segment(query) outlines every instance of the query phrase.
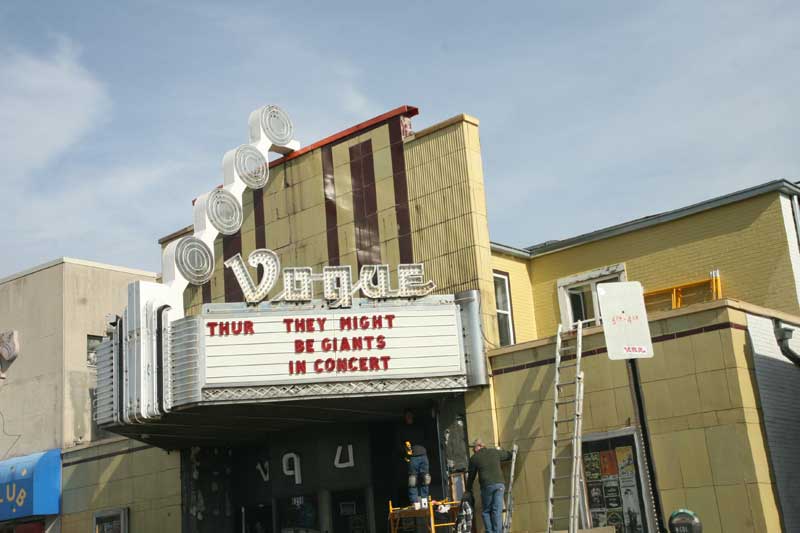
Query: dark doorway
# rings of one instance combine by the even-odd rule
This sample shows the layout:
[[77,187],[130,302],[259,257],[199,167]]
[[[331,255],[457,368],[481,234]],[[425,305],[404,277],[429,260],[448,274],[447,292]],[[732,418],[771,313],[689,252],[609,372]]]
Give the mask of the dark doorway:
[[245,533],[273,533],[273,526],[272,507],[270,503],[265,504],[260,504],[256,506],[242,507],[242,519],[244,522],[244,528],[241,530]]
[[337,533],[369,533],[368,515],[366,505],[365,492],[362,488],[361,490],[336,491],[331,495],[333,531]]
[[[408,466],[404,459],[403,432],[404,419],[402,410],[394,420],[369,424],[370,444],[372,455],[372,481],[375,511],[376,531],[382,533],[387,531],[388,506],[389,500],[396,507],[409,505],[408,486]],[[436,423],[436,412],[432,406],[412,409],[414,424],[419,426],[424,437],[424,445],[427,451],[431,474],[430,495],[435,499],[441,499],[446,491],[442,484],[440,449]]]

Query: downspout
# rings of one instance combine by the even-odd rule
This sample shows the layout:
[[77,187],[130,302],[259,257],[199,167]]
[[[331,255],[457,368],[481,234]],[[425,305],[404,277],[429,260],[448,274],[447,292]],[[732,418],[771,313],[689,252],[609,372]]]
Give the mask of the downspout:
[[[790,342],[793,337],[794,329],[785,325],[781,320],[774,320],[774,328],[775,336],[782,354],[797,366],[800,366],[800,354],[790,347]],[[796,197],[793,198],[796,202]]]
[[800,245],[800,202],[797,195],[792,195],[791,200],[792,204],[793,218],[795,226],[797,238],[798,238],[798,245]]

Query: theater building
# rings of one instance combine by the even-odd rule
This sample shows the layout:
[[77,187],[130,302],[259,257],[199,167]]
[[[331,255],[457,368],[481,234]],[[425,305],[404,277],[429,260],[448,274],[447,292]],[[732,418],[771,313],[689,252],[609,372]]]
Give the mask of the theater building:
[[[162,238],[162,280],[130,284],[126,305],[113,309],[112,334],[99,348],[95,420],[102,429],[134,440],[114,443],[181,463],[148,480],[180,490],[180,519],[146,521],[161,507],[133,502],[138,489],[122,478],[106,485],[105,502],[130,531],[199,531],[323,531],[327,532],[386,531],[387,502],[406,505],[407,472],[401,457],[404,411],[411,410],[429,453],[434,499],[457,493],[468,458],[467,438],[478,436],[499,446],[519,445],[513,531],[545,531],[555,326],[589,320],[585,336],[586,408],[584,426],[585,497],[595,526],[613,525],[619,531],[653,532],[678,507],[689,507],[701,515],[706,531],[791,531],[799,519],[791,502],[800,468],[789,447],[800,431],[787,399],[799,382],[792,333],[800,322],[797,186],[783,180],[570,239],[519,250],[489,240],[478,120],[463,114],[415,133],[410,123],[418,109],[405,105],[303,148],[294,138],[293,126],[284,111],[268,106],[251,114],[248,142],[223,157],[222,187],[198,196],[193,205],[177,205],[194,224]],[[616,280],[640,281],[644,286],[656,356],[633,364],[607,359],[596,293],[598,283]],[[64,505],[63,530],[83,531],[83,522]],[[269,151],[281,156],[267,164]]]

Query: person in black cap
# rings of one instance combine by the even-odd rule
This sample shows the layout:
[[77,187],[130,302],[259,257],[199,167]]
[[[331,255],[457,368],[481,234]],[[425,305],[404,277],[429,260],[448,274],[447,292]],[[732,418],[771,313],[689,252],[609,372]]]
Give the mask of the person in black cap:
[[402,450],[403,457],[408,466],[408,492],[410,503],[416,508],[427,507],[429,491],[429,486],[431,479],[427,451],[424,445],[424,430],[414,423],[414,415],[409,409],[404,412],[404,423],[401,430]]
[[470,459],[466,489],[471,492],[476,476],[480,478],[480,483],[482,506],[482,515],[486,533],[502,533],[502,521],[503,503],[505,488],[505,482],[501,467],[501,461],[506,461],[512,459],[512,453],[501,449],[486,448],[480,438],[476,438],[472,443],[474,454]]

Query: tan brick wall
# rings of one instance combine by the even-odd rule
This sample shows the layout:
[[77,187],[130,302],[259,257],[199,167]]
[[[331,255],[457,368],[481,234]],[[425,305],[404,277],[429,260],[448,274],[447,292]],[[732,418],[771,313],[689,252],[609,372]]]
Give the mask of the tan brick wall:
[[[665,516],[683,506],[698,512],[707,532],[763,532],[780,530],[773,482],[770,476],[756,395],[752,361],[742,329],[725,328],[654,343],[656,357],[638,362],[659,488]],[[545,529],[552,413],[553,363],[494,375],[500,445],[509,448],[514,441],[520,446],[515,494],[514,531],[540,531]],[[625,362],[609,360],[604,353],[583,358],[585,378],[584,435],[634,426],[635,414]],[[650,324],[653,337],[721,323],[745,324],[743,313],[719,302],[662,314]],[[493,371],[531,362],[553,360],[554,342],[549,339],[497,350],[490,355]],[[485,398],[467,404],[470,438],[490,425],[491,411]],[[604,340],[598,327],[587,331],[585,350],[603,346]]]
[[130,532],[173,533],[181,531],[181,507],[180,454],[176,452],[170,453],[156,448],[146,447],[141,443],[123,438],[65,452],[62,485],[62,533],[86,533],[92,530],[93,513],[121,507],[129,509]]
[[799,311],[781,210],[779,193],[770,193],[761,196],[634,232],[534,258],[532,262],[531,275],[538,337],[554,335],[559,319],[559,310],[556,283],[559,278],[617,263],[625,263],[628,280],[641,282],[647,291],[673,286],[706,278],[711,270],[720,269],[724,296],[795,314]]
[[425,263],[426,272],[437,284],[439,292],[450,293],[473,289],[481,290],[484,332],[489,342],[496,343],[497,337],[491,259],[478,123],[476,118],[460,115],[419,133],[405,144],[411,216],[412,238],[416,260]]

